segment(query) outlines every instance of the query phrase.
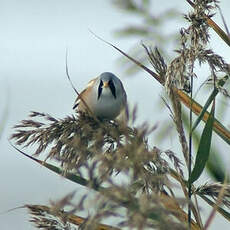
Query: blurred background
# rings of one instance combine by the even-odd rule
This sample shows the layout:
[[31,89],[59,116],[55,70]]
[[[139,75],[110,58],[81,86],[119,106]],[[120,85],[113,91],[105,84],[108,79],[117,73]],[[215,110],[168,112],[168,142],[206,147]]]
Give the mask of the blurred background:
[[[72,106],[76,96],[67,78],[65,71],[65,53],[68,48],[68,61],[69,73],[76,88],[80,91],[86,86],[87,82],[101,73],[107,71],[113,72],[122,80],[127,93],[130,107],[138,106],[136,126],[146,121],[151,125],[157,125],[158,129],[149,138],[150,143],[165,150],[169,148],[179,153],[178,146],[178,140],[175,140],[173,132],[169,132],[166,138],[160,139],[160,130],[171,127],[165,121],[169,120],[169,113],[165,108],[161,98],[164,94],[160,85],[144,71],[138,71],[125,61],[118,52],[94,36],[90,31],[117,46],[134,57],[146,63],[141,42],[153,47],[158,46],[165,55],[166,60],[170,60],[176,54],[172,51],[177,48],[178,44],[177,36],[180,28],[187,25],[182,16],[192,8],[184,1],[178,0],[170,1],[164,0],[160,1],[152,0],[149,10],[153,17],[161,17],[163,22],[156,20],[149,24],[150,31],[142,30],[142,26],[148,24],[148,19],[144,17],[142,13],[131,9],[127,10],[121,1],[84,0],[86,1],[66,0],[0,0],[0,122],[0,192],[0,213],[27,204],[49,204],[50,200],[60,199],[69,192],[76,190],[79,191],[83,188],[58,176],[21,155],[9,144],[9,138],[13,131],[12,127],[22,120],[27,118],[30,111],[36,111],[48,113],[58,119],[73,114]],[[35,229],[28,221],[29,217],[24,208],[0,214],[0,230],[17,229],[30,230]],[[211,47],[229,63],[230,52],[226,52],[229,47],[211,30]],[[228,166],[230,162],[229,147],[216,136],[223,159]],[[227,24],[230,24],[230,2],[226,0],[221,0],[220,5]],[[194,82],[197,87],[208,78],[206,66],[197,70],[199,78]],[[226,228],[229,224],[221,217],[217,215],[210,229],[218,227]],[[222,97],[216,103],[229,109],[229,102]],[[224,120],[225,125],[229,124],[228,111],[221,114],[220,118]],[[220,15],[216,14],[213,20],[223,28],[223,24]],[[203,181],[211,181],[208,174],[204,172]],[[23,149],[27,154],[33,154],[27,149]],[[205,215],[210,214],[203,206]],[[142,1],[136,1],[137,5]]]

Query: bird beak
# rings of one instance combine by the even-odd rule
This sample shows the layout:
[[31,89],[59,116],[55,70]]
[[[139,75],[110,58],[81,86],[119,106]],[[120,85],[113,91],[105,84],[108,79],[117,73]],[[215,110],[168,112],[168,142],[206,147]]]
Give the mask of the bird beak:
[[106,81],[104,82],[103,83],[103,88],[105,88],[109,87],[109,83],[110,82]]

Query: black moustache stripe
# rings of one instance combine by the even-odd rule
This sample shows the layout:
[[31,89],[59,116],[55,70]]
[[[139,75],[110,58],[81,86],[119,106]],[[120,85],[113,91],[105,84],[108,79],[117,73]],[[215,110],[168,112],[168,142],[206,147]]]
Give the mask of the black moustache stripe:
[[98,101],[100,97],[101,96],[103,83],[101,79],[98,89],[98,99],[97,97]]
[[[108,84],[112,94],[114,97],[115,99],[116,97],[116,89],[112,80],[109,80]],[[98,99],[97,97],[98,101],[100,97],[103,89],[103,82],[101,79],[98,89]]]
[[109,83],[108,83],[113,96],[114,96],[115,99],[116,97],[116,89],[112,80],[109,80]]

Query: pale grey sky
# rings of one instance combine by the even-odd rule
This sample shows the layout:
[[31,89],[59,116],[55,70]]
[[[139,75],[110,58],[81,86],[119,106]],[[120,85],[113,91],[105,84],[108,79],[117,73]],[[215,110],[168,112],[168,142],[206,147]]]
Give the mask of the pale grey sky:
[[[146,74],[139,74],[132,78],[125,78],[124,71],[120,69],[117,60],[120,54],[109,46],[95,38],[88,30],[94,31],[98,35],[118,46],[126,52],[132,45],[139,42],[138,38],[126,39],[119,39],[114,37],[112,32],[128,24],[140,21],[131,15],[126,15],[121,11],[111,5],[111,1],[93,0],[78,1],[73,0],[0,0],[0,111],[2,112],[7,101],[9,112],[5,130],[1,138],[0,169],[1,192],[0,201],[0,212],[23,205],[27,203],[38,204],[48,203],[50,199],[57,199],[76,189],[76,185],[39,166],[22,156],[11,147],[8,141],[8,137],[12,132],[12,126],[16,124],[21,120],[27,118],[28,113],[32,110],[48,113],[60,118],[73,113],[72,106],[75,99],[75,95],[65,75],[65,51],[67,46],[69,51],[69,71],[76,88],[81,91],[88,81],[102,72],[107,71],[114,72],[123,82],[127,92],[129,101],[133,105],[137,103],[141,122],[147,119],[151,123],[162,121],[162,115],[158,114],[154,106],[154,100],[159,100],[161,87]],[[0,230],[6,230],[10,229],[25,230],[34,229],[29,221],[24,209],[10,212],[6,214],[0,215]],[[158,12],[174,5],[182,12],[190,7],[183,0],[171,1],[163,0],[160,5],[154,0],[153,10],[157,7]],[[228,62],[230,56],[230,52],[226,53],[228,47],[214,35],[212,45],[218,53],[224,56]],[[229,14],[230,4],[228,0],[222,0],[223,12],[230,25],[230,18]],[[215,218],[216,224],[209,229],[215,229],[216,225],[227,226],[224,218]],[[167,148],[175,147],[175,144],[169,141]],[[216,16],[216,22],[222,25],[220,17]],[[175,31],[179,31],[180,25],[174,24]],[[78,186],[78,191],[83,188]]]

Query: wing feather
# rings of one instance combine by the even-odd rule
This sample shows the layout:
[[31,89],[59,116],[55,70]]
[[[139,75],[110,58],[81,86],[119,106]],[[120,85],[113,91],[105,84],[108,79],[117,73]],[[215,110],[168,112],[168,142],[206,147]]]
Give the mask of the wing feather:
[[83,93],[84,95],[88,88],[94,87],[93,86],[95,82],[96,82],[97,78],[93,78],[95,79],[90,80],[87,85],[85,89],[80,93],[74,103],[73,108],[74,109],[76,109],[81,101]]

